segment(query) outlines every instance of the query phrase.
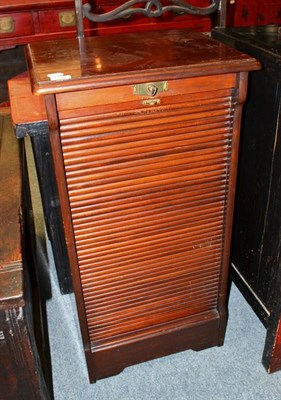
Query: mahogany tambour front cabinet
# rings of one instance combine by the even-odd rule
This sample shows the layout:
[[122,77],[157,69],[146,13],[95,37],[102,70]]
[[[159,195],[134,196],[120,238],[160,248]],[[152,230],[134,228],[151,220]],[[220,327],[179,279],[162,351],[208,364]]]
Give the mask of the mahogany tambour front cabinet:
[[[255,60],[200,34],[183,30],[65,40],[30,44],[26,50],[34,98],[45,97],[50,139],[63,223],[86,357],[91,381],[118,373],[126,366],[186,349],[198,350],[223,343],[227,314],[227,280],[241,109],[246,93],[248,71],[259,67]],[[27,107],[32,111],[32,101]]]

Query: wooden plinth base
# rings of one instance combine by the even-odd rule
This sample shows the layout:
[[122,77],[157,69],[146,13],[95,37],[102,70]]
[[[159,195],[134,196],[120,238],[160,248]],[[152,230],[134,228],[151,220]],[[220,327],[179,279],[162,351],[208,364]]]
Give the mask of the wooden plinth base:
[[88,365],[89,375],[91,383],[104,378],[119,374],[125,368],[129,366],[189,349],[197,351],[205,349],[210,347],[222,345],[224,340],[225,318],[220,318],[217,312],[206,313],[205,321],[201,314],[199,322],[192,321],[187,325],[179,325],[173,328],[164,329],[153,336],[147,336],[137,340],[110,347],[92,350],[92,352],[86,352]]

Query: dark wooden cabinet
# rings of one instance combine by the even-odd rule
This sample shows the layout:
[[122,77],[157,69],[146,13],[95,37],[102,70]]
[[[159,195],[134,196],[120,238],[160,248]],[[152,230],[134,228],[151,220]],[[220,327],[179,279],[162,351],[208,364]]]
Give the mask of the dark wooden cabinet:
[[26,178],[22,179],[22,158],[21,145],[14,136],[9,114],[4,115],[2,110],[0,116],[0,250],[0,371],[0,386],[1,398],[7,400],[47,400],[51,398],[51,393],[47,387],[43,371],[44,361],[39,347],[40,319],[35,319],[34,305],[38,303],[32,298],[32,290],[30,282],[30,270],[32,265],[30,233],[32,227],[29,213],[27,213],[26,204],[22,199],[28,197],[28,183]]
[[[91,382],[117,373],[127,366],[189,348],[197,350],[223,344],[227,313],[228,269],[241,109],[246,93],[248,70],[260,67],[256,61],[202,35],[183,30],[108,36],[32,44],[28,46],[27,55],[33,95],[27,77],[21,84],[17,79],[10,81],[12,116],[18,134],[30,134],[40,142],[44,129],[50,141],[65,236],[73,279],[84,346]],[[30,87],[24,103],[22,98],[24,90],[13,90],[17,84]],[[23,119],[20,104],[25,104],[27,111]]]
[[267,329],[267,335],[263,358],[263,363],[269,372],[273,372],[281,368],[281,283],[280,250],[281,239],[280,234],[281,220],[279,211],[281,199],[280,172],[281,168],[280,114],[281,108],[281,46],[281,36],[277,26],[237,28],[230,28],[213,31],[213,35],[222,41],[236,48],[253,56],[261,62],[263,66],[262,70],[250,74],[248,100],[245,107],[242,129],[241,151],[238,180],[237,196],[231,262],[232,262],[234,280]]

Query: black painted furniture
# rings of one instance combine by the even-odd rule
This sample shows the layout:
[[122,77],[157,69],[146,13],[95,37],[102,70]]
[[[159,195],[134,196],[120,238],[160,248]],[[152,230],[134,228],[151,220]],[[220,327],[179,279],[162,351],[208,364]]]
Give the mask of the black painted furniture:
[[[57,186],[55,178],[49,138],[49,130],[45,107],[40,98],[32,96],[30,87],[26,88],[27,73],[23,73],[9,82],[9,91],[12,107],[12,118],[15,124],[20,120],[20,124],[16,130],[16,136],[20,139],[30,136],[33,149],[43,208],[47,233],[52,245],[53,252],[60,290],[63,295],[72,292],[72,283],[67,252],[64,237],[60,207],[57,190]],[[30,98],[34,98],[33,103],[33,107],[29,107]],[[13,105],[14,103],[13,98],[17,98],[17,105]]]
[[281,197],[281,116],[281,29],[274,25],[261,27],[216,29],[212,36],[256,58],[263,64],[263,70],[250,73],[248,101],[245,106],[242,128],[241,149],[234,230],[231,259],[232,263],[233,278],[243,294],[267,329],[267,333],[263,359],[263,363],[269,373],[281,369],[281,259],[280,255],[281,237],[281,215],[280,211]]

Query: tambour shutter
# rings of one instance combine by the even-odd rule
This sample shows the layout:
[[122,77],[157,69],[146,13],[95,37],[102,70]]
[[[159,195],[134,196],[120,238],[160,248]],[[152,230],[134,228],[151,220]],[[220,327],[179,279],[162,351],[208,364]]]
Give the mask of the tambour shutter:
[[224,243],[224,235],[232,143],[233,107],[232,95],[234,78],[230,75],[227,79],[223,77],[216,78],[211,91],[208,83],[210,78],[198,78],[202,91],[197,93],[197,79],[187,79],[170,94],[169,90],[160,96],[160,104],[149,106],[143,104],[143,99],[132,97],[115,105],[99,106],[100,99],[108,99],[108,89],[92,94],[87,107],[79,109],[78,99],[76,117],[68,114],[64,93],[58,96],[61,141],[69,200],[89,336],[94,349],[101,348],[155,334],[159,331],[187,323],[191,316],[217,312]]

